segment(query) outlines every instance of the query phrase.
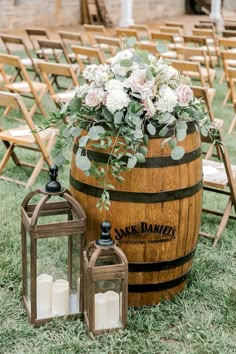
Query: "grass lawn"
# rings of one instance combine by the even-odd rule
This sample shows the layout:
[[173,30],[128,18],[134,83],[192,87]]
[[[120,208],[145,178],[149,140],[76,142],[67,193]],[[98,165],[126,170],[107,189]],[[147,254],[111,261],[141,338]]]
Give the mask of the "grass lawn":
[[[165,354],[231,354],[236,353],[236,244],[235,240],[236,228],[235,222],[230,221],[217,247],[213,248],[211,241],[200,238],[193,266],[190,281],[184,292],[171,301],[150,307],[136,308],[129,308],[127,329],[122,331],[101,336],[93,340],[89,339],[83,322],[79,320],[69,320],[59,319],[37,329],[28,324],[26,313],[22,305],[21,239],[20,234],[20,206],[23,199],[28,192],[24,187],[0,180],[0,206],[1,216],[0,251],[0,354],[34,354],[38,353],[45,354],[75,353],[84,354]],[[221,73],[218,72],[216,83],[217,93],[214,99],[214,111],[216,117],[224,119],[225,140],[230,152],[231,161],[236,163],[235,144],[236,130],[230,135],[226,134],[233,114],[233,108],[228,106],[223,109],[221,105],[226,88],[225,84],[217,84]],[[47,174],[42,172],[33,189],[40,187],[45,184],[48,179]],[[67,187],[69,182],[69,166],[60,176],[62,183]],[[216,221],[213,216],[209,217],[203,216],[203,220],[208,228],[214,227]],[[209,202],[217,208],[218,202],[214,197],[204,194],[204,202]],[[19,169],[12,164],[8,165],[7,172],[11,175],[19,174]],[[46,99],[44,102],[48,111],[55,109]],[[28,176],[28,172],[24,171],[20,172],[22,179]],[[0,152],[0,159],[4,150],[1,143]]]

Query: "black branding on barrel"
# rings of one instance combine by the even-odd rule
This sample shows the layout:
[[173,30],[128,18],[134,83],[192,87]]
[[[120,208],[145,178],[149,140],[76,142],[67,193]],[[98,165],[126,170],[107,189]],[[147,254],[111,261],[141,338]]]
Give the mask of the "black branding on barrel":
[[[168,225],[156,224],[148,223],[143,221],[138,225],[133,225],[127,226],[123,228],[114,228],[115,235],[114,236],[117,241],[122,244],[126,243],[129,244],[148,244],[162,242],[167,242],[172,240],[176,238],[176,227]],[[132,239],[132,236],[136,235],[137,236],[142,236],[146,234],[151,234],[155,236],[155,238],[150,240],[150,239],[144,240],[146,239]]]

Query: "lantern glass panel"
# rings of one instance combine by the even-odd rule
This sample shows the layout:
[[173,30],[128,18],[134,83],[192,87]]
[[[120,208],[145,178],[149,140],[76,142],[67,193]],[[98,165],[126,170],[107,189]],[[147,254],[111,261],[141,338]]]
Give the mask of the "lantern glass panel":
[[[37,298],[36,302],[37,306],[37,319],[41,319],[80,313],[79,303],[80,287],[80,235],[71,235],[71,236],[53,237],[38,239],[37,242],[37,252],[36,267],[37,271],[36,276],[36,290]],[[28,300],[30,306],[30,274],[29,259],[30,251],[28,248],[28,266],[27,273],[28,279],[27,283],[28,293]],[[27,242],[27,246],[29,247],[29,242]]]
[[108,249],[106,250],[105,248],[100,254],[97,260],[96,259],[95,267],[106,266],[114,265],[119,264],[123,263],[122,262],[119,256],[112,251]]

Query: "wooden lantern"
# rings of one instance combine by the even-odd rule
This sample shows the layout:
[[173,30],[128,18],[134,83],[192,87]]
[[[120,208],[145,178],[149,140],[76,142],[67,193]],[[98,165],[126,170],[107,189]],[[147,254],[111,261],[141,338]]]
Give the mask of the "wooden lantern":
[[127,259],[123,252],[110,237],[110,230],[111,226],[107,221],[101,222],[101,237],[96,241],[89,243],[85,249],[83,254],[84,264],[84,319],[89,332],[97,335],[107,331],[125,328],[127,323],[128,295],[128,264]]
[[83,314],[83,269],[82,254],[84,247],[84,236],[86,225],[86,216],[81,206],[70,194],[66,189],[61,187],[60,183],[56,180],[57,174],[57,166],[52,166],[49,171],[51,180],[45,187],[40,190],[36,190],[27,195],[22,204],[21,209],[22,260],[23,278],[23,301],[27,311],[30,323],[34,325],[40,325],[56,317],[65,316],[78,316]]

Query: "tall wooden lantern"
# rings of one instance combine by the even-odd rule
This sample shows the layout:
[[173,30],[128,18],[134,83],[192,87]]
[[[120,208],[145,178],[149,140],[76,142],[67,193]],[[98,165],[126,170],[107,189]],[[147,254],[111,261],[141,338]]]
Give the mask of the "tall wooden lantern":
[[30,323],[34,325],[40,325],[56,317],[73,315],[76,316],[82,315],[83,311],[83,269],[82,255],[84,244],[84,236],[86,225],[86,216],[81,206],[71,195],[65,188],[61,187],[60,183],[56,180],[58,171],[57,166],[52,166],[49,170],[50,180],[43,189],[33,191],[27,195],[22,204],[21,209],[22,260],[23,276],[23,301],[27,311]]
[[89,332],[97,335],[107,331],[118,329],[125,328],[127,323],[128,295],[128,264],[127,259],[123,252],[110,237],[110,231],[111,225],[106,221],[101,222],[101,238],[96,241],[89,243],[84,252],[84,319]]

